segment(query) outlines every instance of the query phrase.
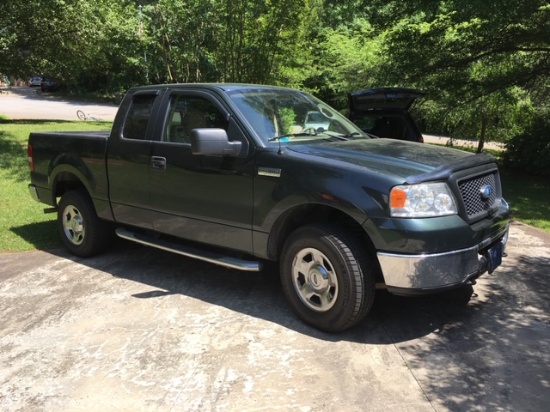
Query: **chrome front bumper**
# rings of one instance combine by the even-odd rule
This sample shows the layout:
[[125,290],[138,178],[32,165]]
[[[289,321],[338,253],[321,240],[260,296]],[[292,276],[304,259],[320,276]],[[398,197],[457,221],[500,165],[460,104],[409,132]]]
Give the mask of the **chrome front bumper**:
[[497,236],[489,238],[477,245],[470,248],[442,253],[433,254],[405,255],[379,252],[377,255],[388,291],[398,294],[413,294],[443,290],[464,284],[478,277],[487,271],[491,272],[494,268],[491,253],[484,253],[489,247],[502,246],[503,252],[508,236],[508,227],[505,227],[504,233],[500,232]]

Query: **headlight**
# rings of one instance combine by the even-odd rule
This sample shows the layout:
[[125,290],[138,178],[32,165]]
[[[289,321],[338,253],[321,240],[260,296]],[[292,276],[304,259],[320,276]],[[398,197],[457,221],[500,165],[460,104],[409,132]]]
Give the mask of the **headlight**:
[[457,214],[457,210],[456,203],[453,196],[448,187],[445,183],[424,183],[415,185],[402,185],[393,187],[390,193],[390,212],[392,217],[431,217]]

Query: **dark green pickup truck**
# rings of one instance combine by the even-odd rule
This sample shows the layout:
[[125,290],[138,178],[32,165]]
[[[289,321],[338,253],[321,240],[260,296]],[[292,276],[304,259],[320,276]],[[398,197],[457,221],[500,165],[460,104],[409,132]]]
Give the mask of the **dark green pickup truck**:
[[501,262],[508,234],[509,210],[502,194],[498,169],[493,157],[428,145],[369,136],[335,110],[309,94],[290,89],[267,86],[228,84],[190,84],[136,87],[130,90],[123,100],[110,133],[30,133],[28,148],[31,177],[30,191],[33,198],[50,206],[47,211],[57,211],[59,231],[66,247],[77,256],[88,257],[106,249],[113,232],[122,238],[236,269],[259,272],[264,261],[279,261],[282,286],[291,306],[303,321],[325,331],[339,331],[354,325],[366,316],[373,303],[376,288],[385,288],[393,294],[411,295],[452,290],[469,290],[481,274],[494,271]]

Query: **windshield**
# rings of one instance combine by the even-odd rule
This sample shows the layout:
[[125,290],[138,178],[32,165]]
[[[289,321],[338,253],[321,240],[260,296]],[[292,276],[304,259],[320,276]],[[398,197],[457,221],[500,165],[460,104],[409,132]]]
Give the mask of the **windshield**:
[[308,94],[290,89],[251,88],[235,90],[228,93],[231,99],[259,136],[266,143],[274,143],[310,140],[327,140],[357,138],[362,138],[366,136],[363,131],[339,113],[318,99]]

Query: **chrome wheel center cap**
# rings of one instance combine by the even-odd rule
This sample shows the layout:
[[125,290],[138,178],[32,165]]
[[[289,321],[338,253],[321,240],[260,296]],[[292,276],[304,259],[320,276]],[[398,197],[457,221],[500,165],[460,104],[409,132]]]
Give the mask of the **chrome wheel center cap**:
[[76,232],[80,232],[82,229],[82,221],[80,217],[76,217],[72,219],[70,223],[71,229]]
[[312,287],[317,291],[326,289],[329,285],[329,277],[328,273],[325,268],[319,265],[314,265],[310,270],[308,276],[309,282]]

